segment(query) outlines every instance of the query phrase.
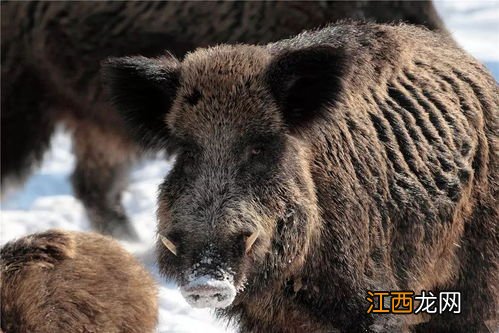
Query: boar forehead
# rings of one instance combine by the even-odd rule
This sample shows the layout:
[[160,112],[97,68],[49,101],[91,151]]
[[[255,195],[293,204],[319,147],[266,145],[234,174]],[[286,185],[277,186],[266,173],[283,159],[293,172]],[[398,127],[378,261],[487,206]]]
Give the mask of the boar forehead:
[[231,142],[238,137],[248,134],[271,134],[280,130],[282,126],[279,114],[262,79],[263,73],[269,61],[270,55],[263,48],[252,46],[223,46],[196,52],[187,56],[182,63],[180,85],[172,110],[166,118],[167,125],[173,134],[195,140],[202,144],[207,144],[215,140]]

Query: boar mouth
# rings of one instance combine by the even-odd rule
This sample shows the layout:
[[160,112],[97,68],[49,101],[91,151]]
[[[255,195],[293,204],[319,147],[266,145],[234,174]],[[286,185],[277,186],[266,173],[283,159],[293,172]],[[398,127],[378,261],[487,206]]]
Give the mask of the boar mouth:
[[219,279],[211,275],[203,275],[190,280],[187,284],[181,286],[180,289],[181,293],[190,306],[197,308],[225,308],[231,305],[236,295],[236,289],[233,283],[228,279]]

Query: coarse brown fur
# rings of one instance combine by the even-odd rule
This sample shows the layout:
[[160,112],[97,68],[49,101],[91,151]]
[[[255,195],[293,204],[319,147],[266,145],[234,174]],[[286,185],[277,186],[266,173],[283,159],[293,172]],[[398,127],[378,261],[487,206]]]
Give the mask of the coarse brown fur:
[[[482,65],[454,45],[450,38],[406,25],[340,24],[265,46],[225,45],[194,51],[181,62],[169,55],[159,58],[132,57],[111,60],[104,65],[104,72],[117,108],[146,145],[159,141],[177,154],[176,164],[159,190],[158,233],[176,245],[176,256],[158,242],[159,264],[163,274],[183,285],[199,274],[232,278],[238,293],[233,303],[218,313],[239,323],[241,332],[425,332],[490,332],[497,328],[498,291],[499,151],[499,91],[495,81]],[[460,291],[462,296],[461,315],[367,315],[367,290]],[[245,253],[245,239],[258,229],[261,234],[250,251]]]
[[5,190],[6,181],[25,176],[34,164],[41,160],[56,125],[61,122],[72,132],[76,165],[72,178],[75,195],[81,199],[96,230],[117,236],[135,237],[134,231],[128,222],[121,203],[121,194],[126,184],[126,177],[130,164],[136,159],[138,152],[137,146],[129,137],[121,119],[103,97],[98,75],[99,62],[107,57],[137,54],[157,56],[167,49],[179,56],[198,47],[224,42],[267,43],[344,18],[370,19],[382,22],[401,21],[424,25],[432,29],[443,29],[443,25],[430,1],[410,1],[294,2],[135,2],[1,2],[2,25],[2,119],[1,158],[2,186]]
[[1,283],[1,327],[4,332],[13,333],[48,333],[65,332],[70,333],[99,332],[114,333],[153,332],[157,321],[157,289],[151,276],[141,265],[114,240],[94,233],[88,233],[50,230],[45,232],[30,235],[4,245],[0,251]]

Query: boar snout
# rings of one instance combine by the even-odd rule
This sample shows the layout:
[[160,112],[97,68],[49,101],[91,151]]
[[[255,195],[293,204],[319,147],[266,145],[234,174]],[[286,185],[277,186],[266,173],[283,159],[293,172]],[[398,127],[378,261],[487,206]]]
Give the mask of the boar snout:
[[201,308],[224,308],[230,305],[234,300],[236,293],[236,289],[230,279],[220,279],[210,275],[205,275],[194,278],[185,285],[181,286],[180,290],[183,296],[192,307]]
[[[231,234],[219,232],[215,237],[211,236],[210,240],[204,239],[202,235],[184,234],[179,238],[179,230],[159,233],[159,238],[164,257],[172,261],[170,266],[177,275],[175,277],[180,286],[181,293],[190,306],[197,308],[225,308],[231,305],[235,298],[237,293],[244,285],[247,268],[252,259],[255,247],[259,247],[261,234],[258,228],[250,228],[246,227]],[[190,240],[196,239],[198,243]]]

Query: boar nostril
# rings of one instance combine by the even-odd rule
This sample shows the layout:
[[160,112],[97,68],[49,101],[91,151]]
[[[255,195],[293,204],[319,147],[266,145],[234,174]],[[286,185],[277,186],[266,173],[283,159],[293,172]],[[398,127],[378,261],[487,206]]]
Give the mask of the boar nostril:
[[198,308],[225,308],[231,304],[236,294],[236,290],[233,284],[228,281],[219,279],[209,276],[201,276],[180,288],[182,294],[188,303],[192,306]]
[[245,253],[249,253],[253,245],[257,239],[259,235],[259,230],[257,230],[254,232],[246,239],[245,244]]

